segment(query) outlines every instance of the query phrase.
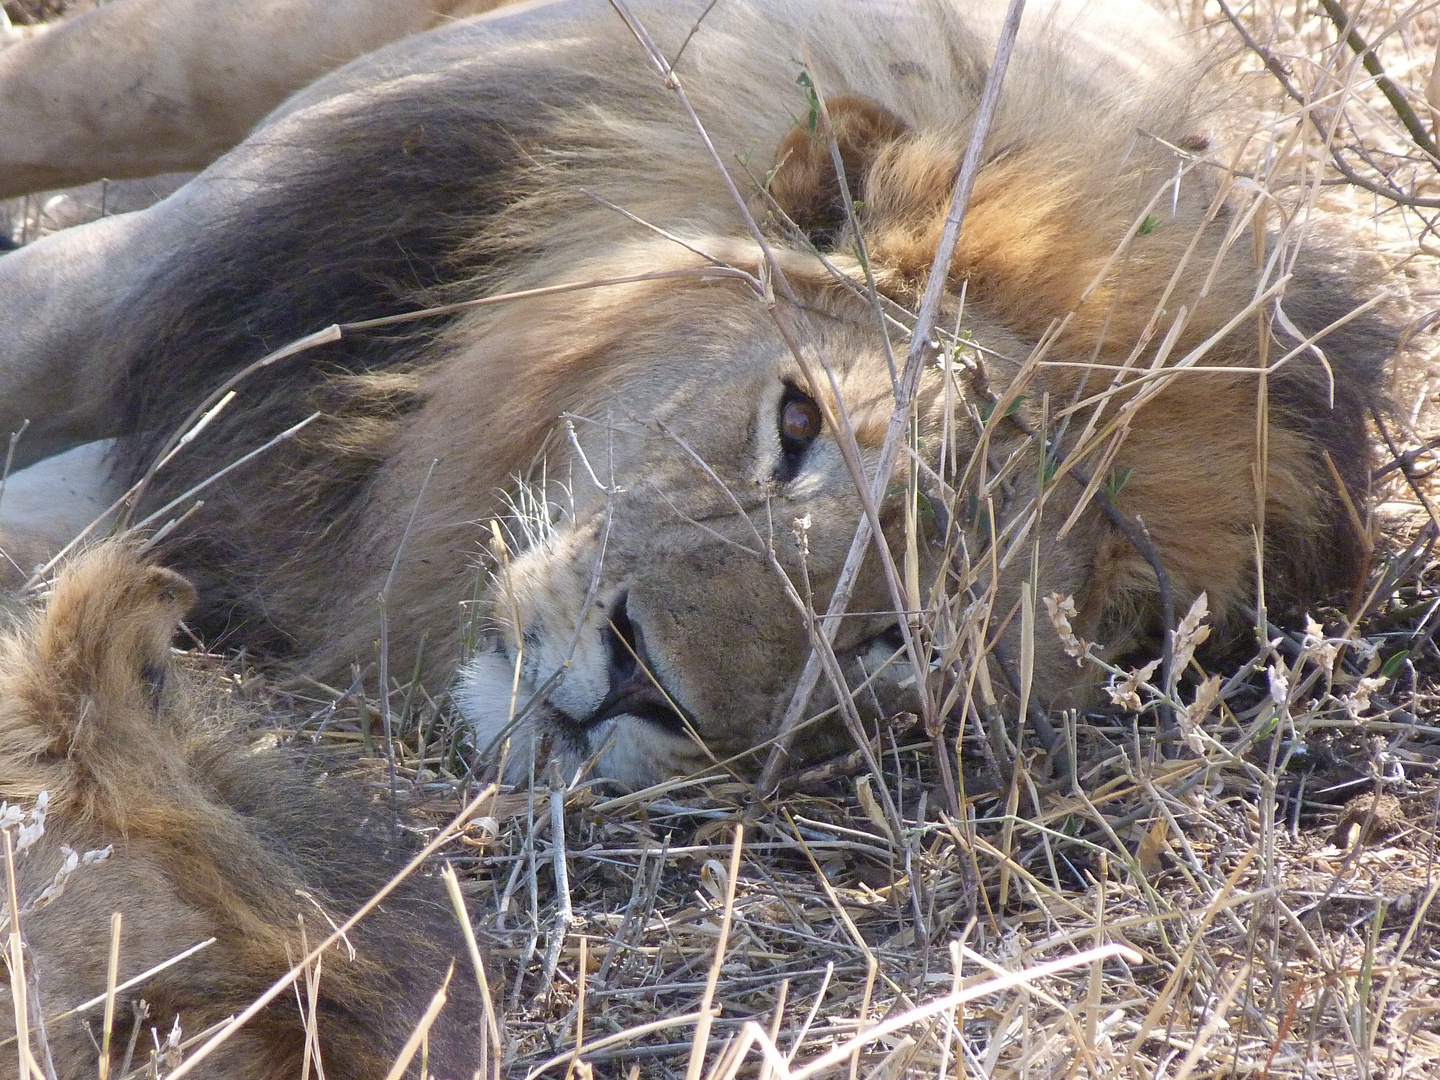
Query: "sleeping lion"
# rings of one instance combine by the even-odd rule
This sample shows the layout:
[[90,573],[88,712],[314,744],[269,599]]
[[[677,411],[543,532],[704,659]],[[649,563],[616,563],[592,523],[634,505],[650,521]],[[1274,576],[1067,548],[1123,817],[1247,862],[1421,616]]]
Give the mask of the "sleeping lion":
[[[984,707],[1083,708],[1095,701],[1109,662],[1152,640],[1203,591],[1214,623],[1243,622],[1262,579],[1265,602],[1316,600],[1357,580],[1369,473],[1365,428],[1393,338],[1372,316],[1345,254],[1309,242],[1244,173],[1175,26],[1142,3],[1030,3],[953,257],[898,455],[884,453],[914,315],[931,268],[1005,6],[999,3],[799,0],[637,3],[555,0],[443,26],[368,55],[309,87],[187,186],[154,208],[55,235],[0,260],[0,431],[31,422],[17,446],[23,460],[69,451],[12,479],[5,541],[26,570],[127,490],[118,517],[162,531],[167,561],[198,584],[197,628],[211,640],[348,684],[352,664],[382,658],[381,678],[448,682],[477,742],[517,778],[545,757],[635,786],[741,758],[773,740],[808,667],[827,676],[802,715],[857,720],[909,707],[938,722]],[[845,617],[824,617],[862,515],[884,534],[859,564]],[[835,724],[805,727],[794,752],[824,750]],[[1045,617],[1046,601],[1064,611],[1088,658]],[[435,307],[422,318],[353,326]]]

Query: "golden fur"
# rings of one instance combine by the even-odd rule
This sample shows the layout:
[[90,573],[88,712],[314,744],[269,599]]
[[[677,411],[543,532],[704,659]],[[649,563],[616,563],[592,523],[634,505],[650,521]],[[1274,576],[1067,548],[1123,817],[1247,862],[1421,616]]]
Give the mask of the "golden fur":
[[[126,980],[212,936],[215,944],[118,996],[111,1069],[118,1070],[134,1023],[140,1023],[139,1066],[152,1048],[151,1026],[163,1041],[176,1021],[191,1036],[243,1009],[316,943],[376,890],[400,864],[382,828],[364,823],[370,807],[342,792],[319,792],[277,753],[247,752],[241,744],[238,709],[222,690],[188,674],[170,658],[169,641],[195,594],[175,572],[144,564],[114,544],[80,558],[59,577],[49,602],[0,639],[0,801],[27,807],[48,794],[44,837],[16,859],[32,1019],[46,1017],[45,1036],[31,1042],[42,1059],[48,1052],[60,1077],[95,1076],[100,1012],[56,1018],[105,990],[112,911],[122,913],[119,980]],[[318,999],[319,1053],[331,1075],[382,1078],[454,959],[450,1006],[431,1035],[431,1070],[469,1074],[479,1053],[477,998],[462,939],[440,889],[416,881],[349,935],[357,956],[335,948],[323,956]],[[291,991],[258,1015],[201,1070],[207,1077],[275,1078],[299,1075],[304,1021]],[[59,868],[65,847],[82,852],[114,848],[105,861],[78,867],[57,899],[26,912]],[[0,994],[0,1026],[13,1033],[9,984]],[[0,1050],[6,1075],[18,1075],[14,1044]],[[149,1016],[137,1022],[131,1005],[146,1001]]]
[[[884,302],[914,305],[936,245],[1003,4],[955,2],[640,4],[635,10],[664,53],[685,46],[680,80],[746,205],[738,207],[704,141],[608,4],[564,0],[456,25],[335,74],[166,204],[92,236],[110,274],[57,282],[70,323],[22,344],[23,365],[57,377],[89,341],[120,406],[95,428],[120,435],[120,474],[138,478],[225,374],[324,324],[387,315],[406,306],[591,281],[611,284],[508,300],[432,323],[361,332],[248,377],[233,404],[148,484],[144,504],[157,507],[316,410],[321,416],[258,464],[227,475],[173,536],[170,556],[201,588],[198,624],[213,637],[269,652],[323,678],[375,656],[382,594],[392,676],[461,674],[457,703],[497,756],[509,731],[512,776],[551,741],[566,765],[641,784],[749,751],[772,735],[811,647],[803,606],[824,608],[862,509],[835,424],[844,414],[863,464],[873,469],[893,405],[887,351],[904,358],[905,333],[878,327],[866,270]],[[1048,707],[1092,705],[1100,674],[1071,660],[1046,625],[1022,644],[1024,596],[1074,595],[1080,632],[1116,655],[1162,630],[1156,572],[1094,498],[1109,489],[1120,514],[1152,537],[1180,611],[1203,589],[1218,620],[1234,619],[1255,588],[1258,551],[1270,594],[1310,601],[1353,582],[1363,546],[1344,507],[1367,499],[1366,411],[1375,403],[1390,336],[1372,319],[1357,320],[1300,349],[1286,325],[1317,335],[1363,298],[1339,256],[1258,228],[1207,141],[1214,115],[1175,28],[1141,2],[1031,4],[950,271],[941,330],[961,330],[953,364],[927,361],[916,421],[916,474],[930,514],[910,560],[919,601],[945,631],[922,660],[942,701],[994,644],[1000,693],[1033,654],[1033,701]],[[835,641],[840,666],[857,685],[895,652],[896,598],[872,557]],[[867,712],[914,705],[907,665],[892,664],[859,698]],[[905,456],[880,511],[891,549],[904,561]],[[787,407],[823,411],[825,431],[801,446],[782,437]],[[12,256],[33,282],[55,271],[42,243]],[[831,155],[832,135],[864,242],[865,266]],[[979,651],[961,623],[992,607]],[[117,264],[143,285],[110,297]],[[774,266],[751,234],[758,220]]]

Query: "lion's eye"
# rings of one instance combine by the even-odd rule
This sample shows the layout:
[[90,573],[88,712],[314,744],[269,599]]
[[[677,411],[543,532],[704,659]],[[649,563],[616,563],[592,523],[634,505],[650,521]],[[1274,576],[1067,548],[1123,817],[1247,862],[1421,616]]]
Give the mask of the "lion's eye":
[[823,426],[823,416],[817,403],[793,386],[788,386],[780,402],[777,425],[782,454],[782,458],[775,477],[777,482],[786,483],[795,477],[801,468],[806,450],[820,434]]
[[781,403],[779,418],[779,433],[786,452],[800,452],[820,434],[823,422],[821,411],[816,402],[792,388]]

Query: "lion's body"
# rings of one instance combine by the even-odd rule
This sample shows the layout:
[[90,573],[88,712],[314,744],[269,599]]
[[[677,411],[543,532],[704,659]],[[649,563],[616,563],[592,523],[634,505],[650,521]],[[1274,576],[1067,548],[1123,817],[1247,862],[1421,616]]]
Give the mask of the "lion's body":
[[[385,49],[318,84],[180,193],[149,211],[43,241],[0,262],[0,288],[20,296],[23,319],[1,328],[0,421],[32,416],[32,446],[119,434],[119,476],[136,478],[223,377],[319,327],[479,295],[650,275],[649,279],[524,297],[440,319],[354,333],[242,379],[235,399],[146,488],[151,510],[319,410],[299,433],[204,491],[205,508],[182,523],[171,557],[201,585],[203,627],[216,638],[268,650],[321,677],[373,655],[383,597],[392,678],[417,669],[447,678],[465,658],[476,622],[465,617],[493,518],[507,522],[509,550],[480,614],[481,648],[464,669],[460,704],[487,740],[539,689],[549,693],[521,730],[556,734],[576,763],[601,750],[600,771],[637,783],[705,763],[683,729],[690,725],[719,757],[750,749],[773,731],[811,642],[776,564],[823,608],[861,511],[837,418],[846,413],[860,459],[873,469],[892,407],[890,371],[840,198],[819,106],[796,83],[802,59],[832,118],[879,290],[905,305],[918,299],[973,117],[1002,4],[736,3],[669,4],[636,9],[663,54],[685,50],[677,71],[705,130],[748,205],[742,211],[683,107],[608,4],[569,0],[450,26]],[[1023,592],[1074,594],[1084,631],[1117,649],[1157,625],[1155,572],[1093,502],[1077,512],[1088,472],[1149,529],[1180,603],[1205,590],[1222,618],[1249,596],[1262,543],[1274,586],[1310,597],[1354,575],[1359,544],[1323,454],[1363,505],[1367,474],[1364,423],[1389,343],[1364,319],[1325,338],[1326,364],[1304,349],[1262,381],[1254,369],[1297,344],[1271,324],[1276,265],[1259,260],[1251,232],[1216,201],[1216,170],[1181,167],[1207,131],[1175,28],[1140,4],[1061,4],[1029,10],[955,258],[947,314],[984,352],[983,373],[947,380],[929,363],[917,423],[942,491],[956,485],[980,437],[1009,472],[978,497],[973,473],[945,519],[971,528],[969,588],[993,592],[993,634],[1019,659]],[[1098,430],[1101,438],[1050,477],[1014,423],[989,423],[981,382],[1000,394],[1018,371],[1027,382],[1017,418],[1048,432],[1071,401],[1138,377],[1102,408],[1087,401],[1063,428],[1065,449]],[[1284,300],[1288,320],[1318,333],[1355,303],[1328,256],[1302,252]],[[1048,704],[1086,704],[1095,683],[1045,630],[1035,638],[1033,697]],[[1029,537],[998,565],[985,563],[976,497],[1019,514]],[[869,664],[896,616],[848,618],[835,641],[842,668]],[[776,418],[798,395],[824,414],[824,434],[797,447],[777,436]],[[916,581],[946,585],[955,535],[921,540],[911,560]],[[898,596],[871,561],[851,610],[893,613]],[[760,185],[774,167],[769,189],[858,294],[775,221]],[[774,280],[746,219],[760,219],[783,276],[773,305],[746,281]],[[901,498],[879,508],[894,551],[904,552]],[[548,520],[518,522],[519,477]],[[1157,349],[1167,365],[1204,369],[1152,383]],[[809,517],[804,574],[791,523]],[[1064,319],[1039,365],[1024,357]],[[1043,515],[1021,510],[1043,476]]]
[[[118,994],[110,1075],[126,1056],[132,1025],[140,1025],[139,1067],[154,1047],[149,1028],[163,1040],[177,1020],[189,1037],[240,1012],[379,889],[404,862],[365,801],[349,792],[319,789],[279,752],[246,751],[240,743],[242,712],[222,689],[187,673],[169,658],[168,642],[194,593],[175,573],[143,565],[121,547],[107,547],[84,557],[60,577],[50,602],[0,639],[0,801],[27,807],[48,793],[44,836],[16,859],[32,1032],[47,1021],[32,1045],[50,1054],[59,1077],[95,1076],[101,1011],[61,1016],[106,991],[112,911],[121,915],[118,981],[123,983],[212,937],[213,945]],[[479,1056],[479,997],[459,928],[436,881],[411,881],[348,935],[356,955],[334,948],[322,955],[317,1001],[319,1051],[329,1075],[383,1078],[454,961],[449,1005],[431,1035],[431,1073],[469,1076]],[[306,1023],[289,989],[215,1055],[201,1075],[239,1080],[299,1075]],[[56,899],[27,911],[63,863],[62,845],[79,853],[113,848],[106,860],[76,869]],[[0,992],[0,1026],[15,1032],[9,982]],[[0,1051],[6,1075],[19,1075],[13,1044]],[[137,1021],[131,1005],[144,999],[148,1018]]]

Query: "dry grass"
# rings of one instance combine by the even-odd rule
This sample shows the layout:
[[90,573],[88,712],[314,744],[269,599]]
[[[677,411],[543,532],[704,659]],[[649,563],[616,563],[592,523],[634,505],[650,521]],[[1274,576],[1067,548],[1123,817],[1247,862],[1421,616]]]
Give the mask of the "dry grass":
[[[968,732],[950,743],[956,813],[931,740],[912,716],[874,730],[869,748],[786,779],[776,797],[723,773],[617,798],[589,785],[524,790],[493,796],[448,851],[492,956],[492,989],[506,1025],[506,1075],[948,1077],[1422,1077],[1440,1074],[1440,661],[1434,469],[1436,369],[1428,326],[1440,301],[1434,230],[1440,175],[1320,12],[1296,3],[1268,0],[1239,10],[1242,23],[1305,94],[1324,100],[1343,164],[1398,198],[1331,181],[1335,159],[1213,3],[1180,3],[1180,14],[1226,54],[1267,122],[1247,160],[1294,218],[1304,208],[1324,230],[1350,230],[1380,251],[1400,292],[1387,303],[1415,331],[1397,376],[1395,411],[1382,421],[1378,534],[1367,588],[1349,610],[1315,611],[1313,625],[1266,626],[1263,648],[1204,654],[1176,685],[1135,689],[1143,709],[1069,718],[1070,773],[1032,739]],[[271,695],[295,721],[294,742],[361,750],[355,770],[416,827],[440,829],[479,787],[462,737],[449,726],[444,703],[405,683],[379,701],[372,672],[357,672],[355,688],[241,688]],[[1440,39],[1437,8],[1386,1],[1364,6],[1356,27],[1430,129],[1425,90]],[[1183,716],[1168,746],[1156,734],[1164,699]],[[1206,683],[1199,664],[1221,676],[1192,724],[1182,719]],[[383,760],[382,713],[392,721],[393,761]]]
[[[1254,737],[1264,701],[1208,726],[1202,753],[1165,761],[1147,733],[1119,720],[1080,729],[1081,795],[1032,777],[1022,759],[1008,796],[967,769],[965,818],[944,815],[929,741],[893,724],[873,746],[882,775],[843,762],[793,778],[777,802],[758,806],[751,787],[722,776],[616,799],[586,788],[564,794],[542,788],[502,796],[484,808],[451,859],[471,883],[470,909],[491,941],[495,995],[503,1004],[513,1076],[546,1065],[560,1076],[574,1050],[605,1075],[642,1063],[644,1075],[680,1075],[693,1057],[694,1023],[728,918],[705,1065],[711,1068],[758,1023],[799,1071],[860,1032],[1007,972],[1023,981],[903,1025],[858,1052],[858,1076],[959,1075],[1430,1075],[1440,1054],[1432,1008],[1439,1008],[1434,851],[1438,731],[1414,722],[1353,722],[1318,704],[1289,714],[1297,735]],[[447,746],[430,741],[426,760],[411,750],[430,710],[423,708],[398,741],[399,797],[409,813],[442,821],[456,804]],[[1033,978],[1034,969],[1107,944],[1125,952]],[[365,741],[364,725],[322,712],[327,738]],[[1335,803],[1380,788],[1391,791],[1368,816],[1364,798],[1344,816]],[[898,830],[874,795],[884,783],[899,812]],[[748,1076],[760,1068],[759,1052],[731,1064]],[[1408,782],[1380,785],[1374,775],[1404,771]],[[378,710],[367,704],[372,739],[378,740]],[[369,767],[379,792],[386,787],[379,764]]]

